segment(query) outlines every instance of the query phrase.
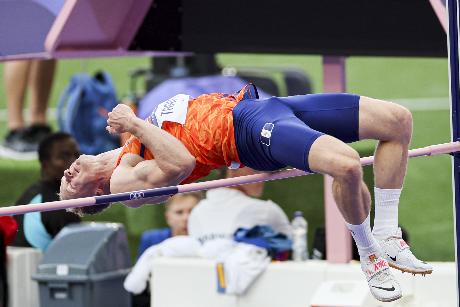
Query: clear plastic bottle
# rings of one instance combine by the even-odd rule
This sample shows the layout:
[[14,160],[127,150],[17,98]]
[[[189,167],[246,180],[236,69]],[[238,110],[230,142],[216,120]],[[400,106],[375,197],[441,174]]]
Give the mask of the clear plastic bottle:
[[308,246],[307,241],[308,224],[301,211],[297,211],[294,213],[294,217],[291,223],[293,236],[292,237],[293,241],[292,252],[292,259],[295,261],[306,261],[309,257],[307,247]]

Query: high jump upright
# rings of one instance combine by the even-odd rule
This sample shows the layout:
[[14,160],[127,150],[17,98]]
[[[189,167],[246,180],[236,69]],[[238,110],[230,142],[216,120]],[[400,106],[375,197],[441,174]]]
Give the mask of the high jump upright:
[[[460,85],[459,80],[459,47],[458,10],[458,0],[447,0],[448,18],[448,45],[449,67],[450,96],[451,104],[451,122],[452,140],[456,141],[460,139],[460,118],[458,114],[460,107],[459,89]],[[460,263],[458,238],[460,238],[460,173],[460,155],[458,152],[453,154],[453,182],[454,204],[454,224],[456,233],[455,234],[455,246],[457,270],[457,305],[460,306],[459,298],[460,288],[460,280],[459,275]]]

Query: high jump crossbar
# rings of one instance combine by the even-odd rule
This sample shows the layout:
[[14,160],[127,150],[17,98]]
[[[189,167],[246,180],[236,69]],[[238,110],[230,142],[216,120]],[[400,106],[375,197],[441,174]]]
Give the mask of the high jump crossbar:
[[[109,203],[143,199],[153,197],[163,196],[212,189],[222,187],[234,186],[265,181],[270,181],[312,174],[311,172],[307,172],[295,169],[290,169],[286,170],[271,173],[264,173],[202,182],[173,186],[113,194],[73,199],[23,205],[11,206],[0,208],[0,216],[22,214],[32,212],[50,211],[55,210],[96,205]],[[460,151],[460,142],[451,142],[442,144],[432,145],[420,148],[409,150],[408,157],[433,156],[443,154],[448,154]],[[374,156],[360,158],[362,166],[373,164],[374,160]]]

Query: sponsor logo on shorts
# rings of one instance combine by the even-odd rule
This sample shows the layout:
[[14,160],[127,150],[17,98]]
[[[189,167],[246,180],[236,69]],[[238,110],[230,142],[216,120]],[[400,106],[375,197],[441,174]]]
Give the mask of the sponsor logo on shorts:
[[270,146],[270,141],[272,134],[272,132],[274,128],[274,124],[272,123],[265,123],[262,129],[261,133],[260,142],[265,145],[268,146]]

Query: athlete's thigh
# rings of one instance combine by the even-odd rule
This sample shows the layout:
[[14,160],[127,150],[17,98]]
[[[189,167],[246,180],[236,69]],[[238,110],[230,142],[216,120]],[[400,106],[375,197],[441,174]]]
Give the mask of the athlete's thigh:
[[389,140],[394,138],[395,133],[400,134],[405,132],[404,128],[408,134],[411,134],[412,125],[410,112],[400,105],[387,101],[361,96],[359,104],[359,139],[368,139]]
[[355,150],[345,143],[338,139],[328,135],[323,135],[316,140],[311,146],[309,156],[309,165],[311,170],[320,173],[332,175],[332,176],[340,170],[344,164],[345,160],[350,161],[350,160],[359,161],[359,155]]
[[[333,136],[326,136],[324,131],[318,131],[299,118],[299,114],[307,113],[311,110],[305,106],[305,96],[293,96],[285,98],[272,97],[268,99],[253,101],[244,101],[240,103],[234,118],[236,142],[241,162],[245,165],[254,169],[265,171],[270,171],[289,166],[306,171],[315,171],[325,173],[331,173],[332,169],[327,167],[333,166],[337,157],[349,156],[358,159],[357,153],[342,141]],[[281,99],[288,99],[290,104],[284,103]],[[357,122],[354,134],[358,134]],[[332,107],[330,102],[323,107]],[[311,146],[315,147],[313,156]],[[324,139],[317,144],[318,138]],[[353,107],[352,113],[358,110]],[[295,108],[288,105],[295,104]],[[321,98],[328,96],[324,94]],[[329,113],[327,108],[325,112]]]
[[293,117],[281,119],[273,123],[273,128],[271,132],[270,138],[262,138],[263,143],[266,148],[266,152],[276,161],[281,164],[297,168],[306,171],[310,171],[309,160],[310,149],[312,145],[323,133],[315,130],[308,126],[296,117]]
[[280,102],[288,106],[300,120],[313,129],[332,136],[344,142],[353,142],[359,140],[359,96],[351,94],[339,93],[327,93],[325,94],[314,94],[283,97],[278,98]]
[[268,100],[242,101],[234,110],[234,122],[236,143],[240,160],[244,165],[257,170],[266,171],[272,171],[289,166],[308,171],[308,155],[310,146],[322,133],[315,130],[309,127],[297,117],[289,107],[281,103],[275,99],[266,99]]
[[280,163],[299,169],[333,175],[344,165],[343,161],[351,159],[359,162],[359,156],[357,152],[344,142],[332,136],[324,134],[311,128],[297,118],[293,117],[277,121],[272,132],[270,142],[270,153],[273,158]]

